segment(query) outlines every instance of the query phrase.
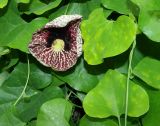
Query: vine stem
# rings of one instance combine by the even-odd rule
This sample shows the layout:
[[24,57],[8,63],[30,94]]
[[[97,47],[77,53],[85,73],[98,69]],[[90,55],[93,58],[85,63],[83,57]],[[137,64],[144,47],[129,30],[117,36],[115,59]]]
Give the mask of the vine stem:
[[72,92],[70,90],[70,93],[66,96],[66,100],[69,100],[70,95],[71,97]]
[[121,126],[121,123],[120,116],[116,117],[118,118],[118,125]]
[[27,58],[28,70],[27,79],[24,87],[20,95],[16,101],[15,100],[14,106],[18,105],[17,104],[21,99],[25,93],[28,83],[30,75],[30,67],[28,55],[27,53]]
[[132,73],[132,65],[131,67],[132,63],[132,59],[134,51],[136,44],[136,40],[134,40],[131,51],[130,50],[129,61],[128,72],[127,77],[126,88],[126,92],[125,105],[125,125],[123,126],[127,126],[127,121],[128,107],[128,101],[129,87],[129,83],[130,77]]

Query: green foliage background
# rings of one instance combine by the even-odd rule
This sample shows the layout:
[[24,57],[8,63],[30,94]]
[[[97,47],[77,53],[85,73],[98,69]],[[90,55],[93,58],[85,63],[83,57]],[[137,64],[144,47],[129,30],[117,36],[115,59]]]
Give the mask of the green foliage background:
[[[0,0],[0,126],[124,126],[159,126],[160,110],[160,103],[159,99],[160,95],[160,30],[160,4],[159,0]],[[65,72],[56,72],[49,68],[44,67],[29,54],[28,45],[31,40],[33,33],[42,27],[48,22],[63,14],[79,14],[83,16],[81,27],[82,36],[84,41],[83,48],[83,54],[79,59],[76,65],[72,68]]]

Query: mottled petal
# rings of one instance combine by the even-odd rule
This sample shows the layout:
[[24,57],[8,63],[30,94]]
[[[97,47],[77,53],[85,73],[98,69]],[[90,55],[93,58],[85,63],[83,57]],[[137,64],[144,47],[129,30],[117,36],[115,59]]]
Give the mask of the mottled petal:
[[63,15],[59,17],[58,17],[52,21],[46,24],[45,27],[45,28],[54,27],[65,27],[69,22],[74,21],[78,19],[81,19],[83,17],[80,15],[74,14],[76,15]]
[[33,35],[31,43],[29,45],[29,50],[31,53],[39,62],[48,67],[50,67],[54,70],[59,71],[65,71],[72,67],[72,66],[76,64],[78,58],[82,53],[82,41],[81,32],[79,28],[80,23],[82,18],[80,15],[63,15],[59,17],[48,23],[42,28],[35,33]]

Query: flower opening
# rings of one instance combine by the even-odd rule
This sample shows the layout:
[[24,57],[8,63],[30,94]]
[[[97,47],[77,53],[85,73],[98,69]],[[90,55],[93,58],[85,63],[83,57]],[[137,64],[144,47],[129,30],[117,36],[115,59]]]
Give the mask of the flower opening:
[[63,15],[46,24],[43,28],[39,30],[35,33],[33,35],[31,43],[29,45],[29,50],[34,57],[44,65],[53,69],[57,71],[65,71],[72,67],[76,63],[78,58],[82,53],[82,40],[81,33],[79,27],[82,17],[79,15]]

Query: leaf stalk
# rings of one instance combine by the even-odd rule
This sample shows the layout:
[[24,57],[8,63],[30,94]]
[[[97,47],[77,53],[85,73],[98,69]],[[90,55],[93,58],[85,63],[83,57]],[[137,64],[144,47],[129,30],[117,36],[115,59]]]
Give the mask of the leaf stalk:
[[132,48],[130,52],[129,59],[128,73],[127,76],[126,88],[126,92],[125,105],[125,123],[124,121],[125,125],[123,126],[127,126],[127,122],[128,108],[128,102],[129,88],[129,81],[132,74],[132,61],[134,50],[136,45],[136,41],[135,39],[132,45]]
[[24,95],[27,87],[30,75],[30,66],[28,54],[27,55],[27,60],[28,68],[27,79],[24,87],[23,90],[17,100],[15,101],[14,106],[18,105],[17,104],[21,99]]

